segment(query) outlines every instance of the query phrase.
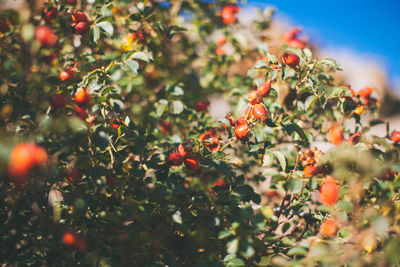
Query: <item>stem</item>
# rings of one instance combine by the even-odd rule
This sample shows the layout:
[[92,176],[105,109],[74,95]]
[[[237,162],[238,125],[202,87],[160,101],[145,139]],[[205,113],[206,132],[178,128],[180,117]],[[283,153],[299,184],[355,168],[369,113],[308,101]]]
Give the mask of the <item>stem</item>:
[[297,152],[296,160],[295,165],[293,171],[293,172],[297,171],[298,166],[300,157],[300,148],[296,145],[295,145]]

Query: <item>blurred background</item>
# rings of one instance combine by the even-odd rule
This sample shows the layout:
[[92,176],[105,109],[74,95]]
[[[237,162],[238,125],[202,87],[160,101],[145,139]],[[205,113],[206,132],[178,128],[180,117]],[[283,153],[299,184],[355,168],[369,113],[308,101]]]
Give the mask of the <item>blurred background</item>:
[[381,1],[363,0],[347,1],[343,0],[331,1],[317,1],[305,0],[301,1],[275,0],[268,1],[258,0],[248,0],[247,10],[255,6],[263,9],[267,5],[273,6],[276,10],[276,19],[284,26],[288,27],[292,25],[300,27],[311,43],[317,46],[323,55],[337,59],[343,67],[345,74],[354,75],[351,85],[355,88],[371,85],[375,83],[373,74],[378,72],[377,68],[382,71],[391,89],[398,95],[400,94],[400,54],[397,49],[400,42],[398,31],[400,27],[400,1],[392,0]]

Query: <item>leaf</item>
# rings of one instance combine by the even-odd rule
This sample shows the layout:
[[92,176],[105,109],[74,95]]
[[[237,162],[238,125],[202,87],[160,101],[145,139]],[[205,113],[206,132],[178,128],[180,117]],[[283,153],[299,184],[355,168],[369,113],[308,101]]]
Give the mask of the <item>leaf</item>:
[[332,67],[337,70],[342,71],[342,69],[340,65],[339,65],[337,61],[331,58],[325,58],[319,61],[319,63],[326,65],[328,65]]
[[165,91],[171,94],[171,95],[178,96],[184,95],[184,91],[183,90],[180,86],[175,85],[173,86],[166,86]]
[[97,42],[100,37],[100,30],[99,28],[95,26],[96,27],[93,27],[91,31],[92,37],[93,42],[96,44],[97,44]]
[[172,218],[176,223],[181,224],[182,224],[182,218],[181,213],[178,209],[172,216]]
[[139,64],[136,61],[132,60],[128,59],[130,60],[126,60],[124,63],[124,65],[128,67],[132,72],[136,74],[137,73],[139,68]]
[[296,132],[301,138],[304,142],[308,143],[308,139],[305,133],[301,127],[297,124],[296,123],[292,123],[293,127]]
[[287,254],[290,256],[295,256],[295,255],[299,256],[303,256],[308,253],[307,252],[304,248],[298,247],[294,247],[289,250]]
[[137,52],[133,53],[130,57],[130,59],[138,59],[146,62],[150,62],[154,61],[154,59],[151,53],[141,52]]
[[310,107],[314,104],[318,97],[317,95],[312,95],[308,97],[307,98],[305,102],[305,110],[308,111]]
[[269,69],[269,67],[266,61],[264,60],[258,60],[255,65],[254,68],[257,69]]
[[158,117],[161,117],[164,112],[168,109],[168,101],[165,99],[161,99],[160,101],[155,104],[156,108],[156,112]]
[[281,152],[277,151],[275,151],[271,152],[275,155],[279,162],[283,171],[287,170],[286,169],[286,160],[284,156]]
[[238,250],[239,240],[236,238],[227,243],[227,250],[228,254],[236,254],[237,250]]
[[289,187],[290,191],[294,194],[299,194],[301,191],[303,187],[303,181],[300,179],[292,179],[289,183]]
[[184,107],[181,101],[174,101],[170,102],[169,108],[172,114],[180,114],[184,109]]
[[270,71],[269,73],[269,77],[272,81],[273,80],[277,77],[278,73],[278,69],[274,69]]
[[102,21],[104,22],[101,22],[97,24],[99,28],[100,27],[103,30],[106,35],[110,37],[113,35],[113,26],[110,22],[106,21]]
[[225,230],[220,231],[218,235],[218,239],[223,239],[232,235],[233,233],[234,232],[228,229],[223,229]]
[[245,263],[239,258],[234,258],[230,260],[227,264],[227,266],[233,266],[231,267],[238,266],[245,266]]

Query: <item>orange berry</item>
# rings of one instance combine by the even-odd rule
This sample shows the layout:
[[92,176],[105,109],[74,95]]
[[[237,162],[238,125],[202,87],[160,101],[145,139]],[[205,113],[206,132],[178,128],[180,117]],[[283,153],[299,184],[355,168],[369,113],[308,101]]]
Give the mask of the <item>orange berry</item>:
[[303,171],[303,176],[305,177],[309,177],[307,178],[315,176],[318,172],[317,167],[310,165],[308,166],[306,166]]
[[74,233],[65,233],[63,236],[63,242],[65,245],[72,246],[75,244],[76,237]]
[[250,133],[250,128],[245,124],[243,125],[241,125],[237,126],[234,132],[235,137],[241,140],[243,140],[247,139]]
[[85,121],[87,119],[88,115],[85,109],[81,107],[76,107],[74,111],[74,114],[80,118],[81,119]]
[[344,140],[343,132],[336,126],[332,126],[329,130],[328,133],[328,138],[330,143],[336,145],[340,145]]
[[324,180],[321,186],[319,191],[322,203],[323,203],[327,205],[332,205],[336,203],[338,199],[339,189],[337,182],[332,176],[327,176]]
[[262,104],[255,104],[252,109],[252,115],[257,119],[259,119],[263,121],[267,118],[267,111],[264,105]]
[[325,236],[330,237],[336,235],[336,234],[338,230],[338,224],[336,220],[332,218],[331,218],[324,220],[320,227],[320,233]]
[[84,22],[88,23],[90,22],[88,18],[84,13],[80,11],[77,11],[73,13],[72,16],[71,16],[74,23]]
[[89,26],[90,25],[86,22],[81,21],[83,22],[78,22],[75,27],[75,30],[77,34],[82,35],[84,35],[88,30]]
[[306,43],[307,42],[296,39],[294,39],[288,42],[288,44],[289,47],[295,47],[301,49],[303,49],[305,47]]
[[251,105],[260,104],[258,103],[262,102],[262,96],[258,91],[254,90],[250,92],[248,96],[248,100]]
[[291,41],[292,40],[297,39],[297,35],[302,31],[298,28],[296,27],[294,28],[290,31],[286,32],[283,37],[283,41],[287,43]]
[[230,24],[235,22],[236,21],[235,12],[236,14],[239,10],[240,9],[236,6],[232,5],[227,5],[229,6],[226,6],[222,9],[221,14],[222,20],[224,24]]
[[10,159],[9,170],[10,174],[15,177],[21,177],[25,176],[30,169],[36,165],[41,165],[46,162],[48,157],[45,149],[35,144],[31,143],[22,143],[14,147],[10,155]]
[[215,48],[214,52],[218,55],[225,55],[226,53],[224,49],[220,47],[216,47],[218,48]]
[[363,88],[358,91],[358,95],[363,98],[367,98],[368,97],[373,93],[374,89],[374,88],[370,86],[367,86]]
[[246,123],[246,116],[242,116],[240,117],[236,120],[236,121],[235,125],[237,126],[241,125],[245,125]]
[[361,133],[357,133],[359,132],[355,133],[349,137],[348,142],[349,145],[356,145],[358,142],[359,144],[359,142],[361,138]]
[[58,10],[55,8],[49,8],[51,9],[45,8],[43,12],[43,19],[47,22],[45,23],[50,23],[55,19],[58,17]]
[[186,141],[180,144],[179,145],[177,150],[182,157],[186,157],[189,156],[193,149],[193,145],[190,141]]
[[293,68],[294,68],[299,64],[300,60],[298,56],[294,54],[290,54],[285,52],[282,56],[283,60],[284,63],[289,66]]
[[227,184],[224,180],[220,178],[221,179],[219,179],[214,182],[214,186],[220,186],[221,187],[227,185]]
[[42,46],[52,46],[57,43],[58,38],[56,34],[54,33],[50,27],[42,25],[35,27],[35,34],[34,32],[35,38],[41,45]]
[[273,80],[269,79],[267,81],[262,83],[258,86],[257,91],[262,97],[267,97],[269,95],[271,88],[272,81]]
[[75,95],[75,101],[79,107],[84,107],[88,106],[91,100],[91,96],[88,92],[87,88],[81,88],[79,89],[78,89]]
[[211,143],[209,142],[203,144],[208,147],[210,150],[214,151],[218,150],[219,143],[218,139],[215,135],[214,131],[211,128],[210,130],[200,135],[200,141],[203,142],[208,141],[206,140],[212,139]]
[[65,81],[71,78],[73,74],[73,71],[70,69],[66,69],[68,70],[64,70],[60,71],[59,76],[59,77],[61,81]]
[[221,36],[217,38],[216,42],[218,46],[221,46],[225,44],[226,42],[226,38],[223,36]]
[[393,131],[391,135],[391,140],[396,143],[400,142],[400,131]]
[[170,154],[168,158],[168,163],[173,166],[178,166],[183,163],[183,158],[180,154],[179,152],[174,152]]
[[184,160],[184,164],[188,169],[193,170],[194,170],[194,171],[199,169],[199,164],[197,160],[193,157],[190,156],[185,159]]

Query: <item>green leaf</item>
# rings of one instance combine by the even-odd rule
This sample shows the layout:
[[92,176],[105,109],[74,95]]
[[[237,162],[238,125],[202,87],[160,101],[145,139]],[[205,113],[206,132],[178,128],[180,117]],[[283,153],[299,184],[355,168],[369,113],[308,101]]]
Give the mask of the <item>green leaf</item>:
[[274,151],[272,152],[278,160],[280,164],[283,171],[287,170],[286,169],[286,160],[283,154],[279,151]]
[[296,132],[301,138],[304,142],[308,143],[308,141],[307,137],[305,133],[298,124],[294,123],[292,123],[293,127]]
[[174,85],[172,86],[166,86],[165,91],[171,94],[171,95],[178,96],[184,95],[184,91],[183,90],[180,86]]
[[228,254],[236,254],[237,250],[238,250],[239,240],[236,238],[227,243],[227,250]]
[[258,60],[255,65],[254,68],[257,69],[268,69],[270,68],[265,60]]
[[124,63],[124,65],[128,67],[132,72],[136,74],[137,73],[139,68],[139,64],[136,61],[132,60],[128,59],[130,60],[126,60]]
[[92,37],[93,42],[96,44],[97,44],[97,42],[100,36],[100,30],[99,28],[95,26],[96,27],[93,27],[91,31]]
[[137,52],[133,53],[130,57],[130,59],[138,59],[146,62],[150,62],[154,61],[154,59],[151,53],[141,52]]
[[168,101],[166,99],[163,99],[159,100],[159,102],[155,103],[156,109],[156,113],[158,117],[161,117],[164,112],[168,110]]
[[337,61],[331,58],[325,58],[319,61],[319,63],[326,65],[328,65],[332,67],[336,70],[342,71],[342,69],[340,65],[339,65]]
[[307,250],[303,249],[305,248],[298,247],[294,247],[289,250],[287,254],[290,256],[303,256],[307,254]]
[[232,235],[233,233],[234,232],[228,229],[223,229],[225,230],[220,231],[218,235],[218,239],[223,239]]
[[289,183],[289,188],[293,194],[299,194],[301,191],[303,187],[303,181],[299,179],[292,179]]
[[174,101],[170,102],[169,108],[172,114],[180,114],[184,109],[184,107],[181,101]]
[[314,104],[318,97],[317,95],[312,95],[308,97],[307,98],[305,102],[305,110],[308,111],[310,107]]
[[227,266],[233,266],[231,267],[238,266],[245,266],[245,263],[239,258],[234,258],[230,260],[227,264]]
[[113,34],[113,26],[110,22],[106,21],[102,21],[104,22],[101,22],[97,24],[100,29],[102,29],[107,36],[111,37]]

